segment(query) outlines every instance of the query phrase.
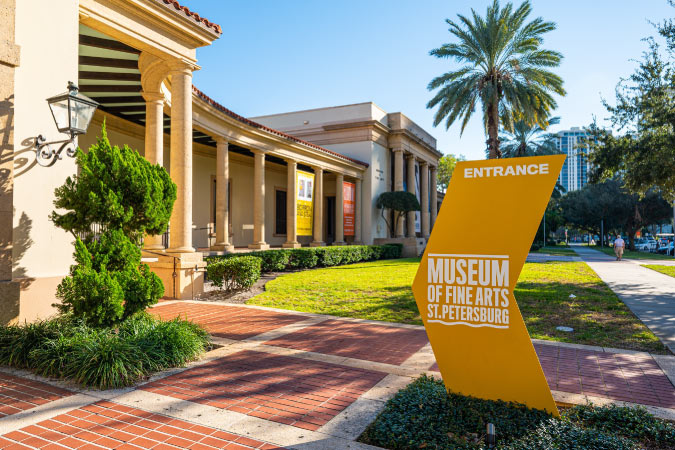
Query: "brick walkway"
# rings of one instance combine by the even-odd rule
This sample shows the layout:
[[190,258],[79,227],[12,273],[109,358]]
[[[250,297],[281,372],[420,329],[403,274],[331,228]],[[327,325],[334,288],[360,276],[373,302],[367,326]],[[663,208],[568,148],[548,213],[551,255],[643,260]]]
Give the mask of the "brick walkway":
[[143,449],[174,450],[178,448],[187,448],[199,450],[213,449],[244,450],[258,449],[269,450],[282,448],[271,444],[162,415],[156,414],[106,401],[101,401],[82,408],[71,411],[3,435],[0,439],[0,448],[14,450],[36,448],[43,448],[49,450],[74,449],[117,449],[124,450]]
[[643,355],[617,354],[546,345],[534,344],[548,383],[551,389],[572,393],[582,393],[588,395],[668,408],[675,408],[675,388],[651,356]]
[[[652,357],[647,355],[619,354],[562,347],[543,344],[533,344],[538,356],[548,384],[551,390],[556,390],[568,393],[600,397],[616,400],[675,409],[675,388],[668,378]],[[438,366],[435,362],[428,370],[439,371]]]
[[388,326],[363,323],[346,322],[335,320],[328,320],[266,342],[265,344],[307,351],[397,365],[401,364],[428,343],[428,339],[424,330],[416,329],[396,328]]
[[387,374],[325,363],[252,351],[243,351],[151,383],[140,388],[159,394],[229,410],[305,429],[316,430],[342,411],[383,378]]
[[179,316],[201,324],[214,336],[236,340],[242,340],[294,323],[305,320],[304,316],[225,305],[213,305],[182,303],[174,303],[166,305],[161,305],[152,309],[152,313],[165,320],[169,320]]
[[4,417],[10,415],[42,405],[58,399],[72,395],[71,392],[43,383],[13,376],[8,374],[0,373],[0,417]]

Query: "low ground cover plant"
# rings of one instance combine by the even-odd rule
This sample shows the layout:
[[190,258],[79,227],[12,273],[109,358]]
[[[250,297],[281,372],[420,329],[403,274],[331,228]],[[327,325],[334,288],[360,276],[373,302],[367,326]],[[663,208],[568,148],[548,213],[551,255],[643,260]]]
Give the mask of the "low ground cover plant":
[[485,435],[487,422],[495,425],[497,440],[497,449],[508,450],[600,450],[675,449],[675,426],[671,423],[655,418],[643,408],[632,408],[615,406],[597,407],[592,405],[576,406],[563,412],[560,420],[543,411],[528,408],[523,405],[508,402],[483,400],[447,392],[442,381],[423,375],[396,394],[386,405],[384,409],[358,440],[374,445],[396,450],[429,449],[486,450]]
[[209,335],[196,324],[178,318],[170,321],[164,321],[142,312],[125,320],[117,327],[94,327],[70,314],[21,326],[0,327],[0,364],[32,370],[39,375],[73,381],[83,386],[101,389],[117,388],[131,385],[154,372],[172,367],[182,366],[195,359],[209,347]]
[[[207,257],[207,279],[213,282],[217,286],[227,291],[234,291],[249,288],[257,281],[262,273],[288,271],[321,267],[329,267],[350,264],[357,262],[400,258],[402,251],[402,244],[386,244],[384,245],[362,245],[327,247],[288,249],[279,249],[251,252],[243,256],[231,254]],[[253,258],[260,261],[259,267],[254,263]]]

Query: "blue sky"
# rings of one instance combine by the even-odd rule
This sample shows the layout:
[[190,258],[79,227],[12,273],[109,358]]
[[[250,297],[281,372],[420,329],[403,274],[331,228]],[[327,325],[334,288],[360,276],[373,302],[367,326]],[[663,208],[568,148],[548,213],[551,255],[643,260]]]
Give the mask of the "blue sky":
[[[453,61],[435,59],[428,55],[429,50],[452,40],[444,19],[454,19],[458,13],[469,14],[472,7],[482,14],[490,1],[370,0],[332,2],[313,0],[260,0],[256,1],[182,0],[182,4],[223,27],[223,34],[212,46],[198,50],[198,59],[202,69],[195,73],[194,84],[207,94],[239,114],[252,116],[368,101],[372,101],[388,112],[403,112],[437,138],[439,150],[445,153],[464,154],[470,159],[484,159],[484,135],[479,109],[460,139],[459,125],[433,127],[433,111],[425,108],[432,95],[425,87],[432,78],[457,66]],[[589,124],[595,115],[601,123],[607,115],[600,98],[613,99],[617,81],[631,74],[647,45],[641,39],[656,34],[651,23],[675,16],[675,10],[664,0],[570,0],[564,1],[534,0],[532,18],[539,16],[557,23],[557,29],[545,36],[545,47],[562,52],[565,58],[557,73],[564,79],[567,96],[559,99],[555,115],[561,116],[561,124],[551,131]]]

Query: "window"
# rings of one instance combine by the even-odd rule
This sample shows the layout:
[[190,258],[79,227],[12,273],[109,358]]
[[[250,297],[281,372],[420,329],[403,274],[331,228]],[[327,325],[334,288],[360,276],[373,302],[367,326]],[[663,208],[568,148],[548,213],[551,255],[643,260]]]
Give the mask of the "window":
[[286,205],[287,199],[287,195],[286,191],[280,190],[275,190],[275,209],[276,213],[275,222],[275,234],[280,235],[285,235],[287,230],[287,209]]

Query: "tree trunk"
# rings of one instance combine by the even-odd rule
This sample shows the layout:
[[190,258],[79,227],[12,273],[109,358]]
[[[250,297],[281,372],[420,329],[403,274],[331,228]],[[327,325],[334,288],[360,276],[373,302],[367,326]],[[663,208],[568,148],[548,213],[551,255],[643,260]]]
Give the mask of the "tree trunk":
[[501,158],[501,152],[499,148],[498,129],[499,131],[499,121],[498,100],[494,99],[492,104],[488,108],[488,141],[487,141],[489,152],[489,159],[494,159]]

